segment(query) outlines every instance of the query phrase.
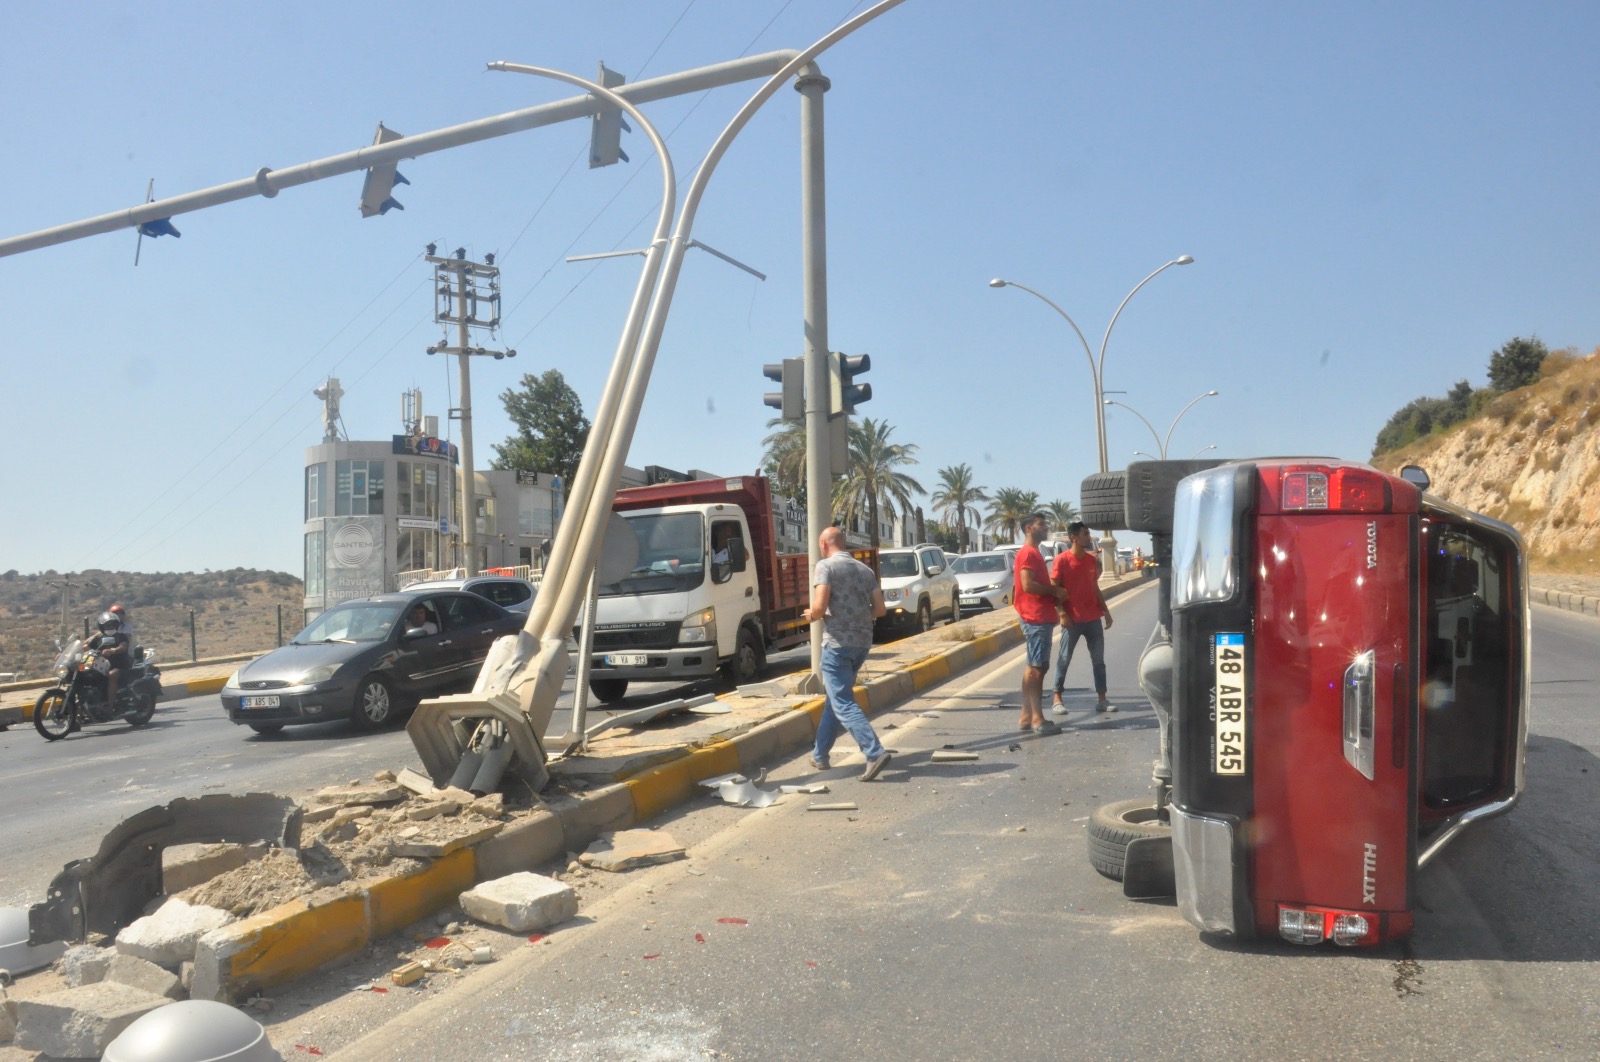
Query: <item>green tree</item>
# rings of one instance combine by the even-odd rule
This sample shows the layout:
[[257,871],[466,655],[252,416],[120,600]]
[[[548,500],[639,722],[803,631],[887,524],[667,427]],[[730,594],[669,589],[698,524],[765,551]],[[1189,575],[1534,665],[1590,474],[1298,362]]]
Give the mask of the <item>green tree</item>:
[[992,497],[990,510],[986,517],[985,528],[999,534],[1003,534],[1012,542],[1018,542],[1022,524],[1027,516],[1040,509],[1037,493],[1016,488],[999,488]]
[[508,389],[499,395],[517,432],[502,443],[493,446],[496,456],[491,467],[504,470],[538,471],[561,476],[564,489],[570,486],[592,426],[583,413],[581,403],[558,369],[553,368],[539,376],[524,374],[519,389]]
[[1061,499],[1056,499],[1046,504],[1043,509],[1050,514],[1055,531],[1065,531],[1069,524],[1079,519],[1079,513],[1075,506],[1071,503]]
[[940,485],[930,498],[931,505],[941,516],[944,527],[954,533],[957,552],[967,552],[969,516],[974,523],[981,517],[976,503],[990,500],[983,488],[974,483],[974,473],[970,466],[964,463],[939,470]]
[[781,418],[772,418],[767,423],[767,429],[775,429],[761,441],[764,448],[761,468],[771,480],[774,492],[780,496],[792,498],[803,507],[807,504],[805,423],[801,421],[786,421]]
[[836,512],[850,520],[864,514],[868,521],[871,547],[879,546],[879,513],[881,508],[898,509],[903,519],[910,517],[912,495],[925,493],[924,489],[915,479],[897,469],[916,463],[917,445],[888,442],[893,429],[887,422],[865,418],[849,426],[849,472],[834,484],[832,501]]
[[1527,339],[1516,337],[1506,343],[1490,356],[1488,367],[1489,385],[1501,394],[1534,382],[1539,378],[1539,369],[1550,352],[1538,338]]

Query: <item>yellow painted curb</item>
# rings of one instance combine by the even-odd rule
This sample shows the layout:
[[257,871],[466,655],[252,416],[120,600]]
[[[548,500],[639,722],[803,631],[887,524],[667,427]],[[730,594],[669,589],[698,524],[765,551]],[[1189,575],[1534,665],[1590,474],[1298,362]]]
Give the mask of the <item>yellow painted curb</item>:
[[471,847],[465,847],[435,860],[415,874],[385,879],[372,884],[367,891],[368,899],[369,931],[372,937],[381,936],[414,922],[450,903],[454,903],[461,892],[471,888],[477,882],[475,853]]
[[931,686],[949,680],[950,670],[943,654],[917,663],[907,670],[912,679],[914,690],[918,693]]
[[652,769],[624,781],[633,796],[636,815],[641,821],[691,798],[699,781],[720,775],[739,772],[740,767],[738,750],[735,741],[723,741],[691,751],[689,755]]
[[[203,936],[196,960],[195,998],[236,998],[247,991],[283,984],[364,947],[369,941],[366,892],[358,889],[316,906],[299,899]],[[224,975],[218,985],[209,984],[212,969]],[[206,962],[208,950],[214,962]]]

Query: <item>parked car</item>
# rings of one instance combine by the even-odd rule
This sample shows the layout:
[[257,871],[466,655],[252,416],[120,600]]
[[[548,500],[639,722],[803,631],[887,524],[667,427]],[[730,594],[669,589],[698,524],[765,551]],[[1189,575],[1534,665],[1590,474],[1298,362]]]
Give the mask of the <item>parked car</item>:
[[920,631],[931,629],[937,618],[959,619],[958,584],[941,549],[931,543],[913,547],[879,550],[879,577],[888,611],[879,624],[892,627],[911,623]]
[[[228,679],[220,698],[230,720],[264,734],[274,733],[286,726],[349,718],[361,729],[377,729],[397,720],[423,698],[470,689],[494,639],[520,630],[524,619],[475,594],[456,590],[421,591],[382,595],[344,602],[322,613],[288,643],[242,667]],[[420,606],[426,619],[421,626],[411,626],[412,611]]]
[[402,588],[402,592],[445,590],[463,590],[477,595],[493,602],[510,611],[524,614],[528,612],[537,593],[537,587],[527,580],[502,575],[483,575],[465,579],[440,579],[412,583]]
[[960,556],[952,562],[951,567],[957,578],[959,590],[959,607],[962,613],[997,610],[1012,603],[1015,552],[993,551]]

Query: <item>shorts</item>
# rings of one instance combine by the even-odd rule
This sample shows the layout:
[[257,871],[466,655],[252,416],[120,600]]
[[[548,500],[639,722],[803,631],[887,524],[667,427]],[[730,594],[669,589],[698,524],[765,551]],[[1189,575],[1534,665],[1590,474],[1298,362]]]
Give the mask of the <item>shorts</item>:
[[1046,671],[1049,667],[1052,638],[1057,625],[1053,623],[1033,623],[1022,620],[1021,625],[1024,634],[1027,650],[1027,666]]

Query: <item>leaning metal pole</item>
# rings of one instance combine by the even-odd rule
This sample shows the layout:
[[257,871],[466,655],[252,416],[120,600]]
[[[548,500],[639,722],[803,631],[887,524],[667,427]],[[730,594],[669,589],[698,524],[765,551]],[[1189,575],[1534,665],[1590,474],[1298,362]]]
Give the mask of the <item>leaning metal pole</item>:
[[[804,347],[807,513],[809,572],[813,572],[821,559],[818,535],[832,520],[832,467],[828,365],[828,312],[827,302],[824,119],[823,95],[831,84],[813,65],[804,71],[794,86],[801,95],[801,178]],[[820,692],[822,636],[821,617],[813,620],[810,642],[811,685],[813,692]]]

